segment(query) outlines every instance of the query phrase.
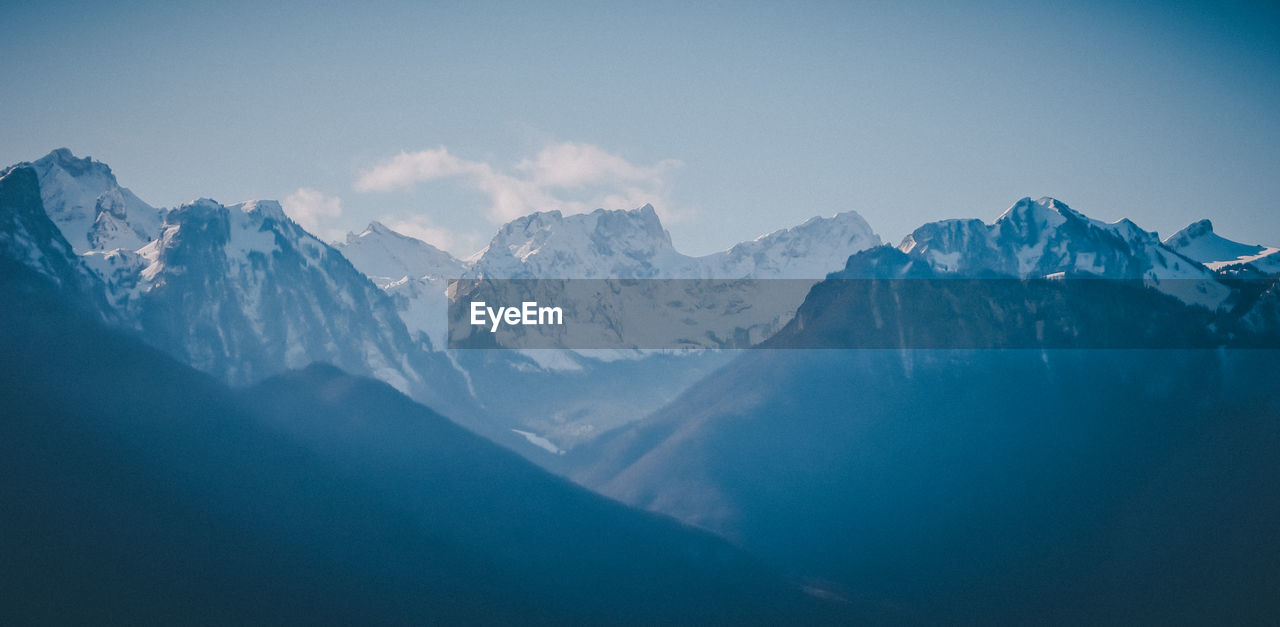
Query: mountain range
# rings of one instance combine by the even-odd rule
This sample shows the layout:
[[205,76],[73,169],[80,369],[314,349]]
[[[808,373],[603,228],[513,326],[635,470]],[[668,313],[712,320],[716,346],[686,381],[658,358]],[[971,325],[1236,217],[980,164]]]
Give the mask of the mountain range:
[[[109,166],[59,149],[34,162],[8,168],[34,171],[41,207],[69,248],[16,254],[35,264],[63,264],[49,273],[75,272],[87,290],[108,301],[101,312],[183,361],[233,384],[246,384],[318,361],[385,381],[472,428],[549,464],[543,453],[565,450],[640,418],[674,398],[686,384],[729,360],[724,354],[697,352],[678,358],[626,351],[446,351],[445,290],[449,278],[733,278],[818,280],[843,267],[849,255],[878,246],[881,240],[855,212],[814,219],[699,258],[677,252],[652,207],[566,216],[556,211],[535,213],[504,225],[484,249],[466,261],[377,223],[330,246],[299,227],[271,200],[224,206],[206,198],[172,209],[154,209],[118,183]],[[1267,276],[1276,258],[1266,247],[1235,244],[1214,234],[1207,222],[1196,223],[1164,242],[1126,219],[1110,225],[1091,219],[1056,200],[1024,198],[988,225],[978,220],[948,220],[922,225],[897,247],[945,275],[1043,277],[1061,275],[1140,279],[1186,302],[1227,310],[1243,301],[1260,300],[1250,323],[1264,329],[1277,315],[1266,305],[1277,298],[1264,290],[1225,283],[1247,271]],[[723,337],[739,331],[762,340],[783,328],[800,302],[773,298],[717,332]],[[6,231],[16,248],[32,247],[15,239],[16,228]],[[50,233],[44,245],[59,246]]]
[[[1276,350],[1230,350],[1280,340],[1280,291],[1277,249],[1228,241],[1202,220],[1164,240],[1128,220],[1100,223],[1052,198],[1020,200],[993,220],[945,220],[924,225],[890,247],[853,211],[817,219],[699,258],[677,252],[654,210],[533,213],[502,226],[486,248],[464,261],[377,223],[331,246],[305,231],[272,200],[225,205],[205,198],[171,209],[152,208],[121,186],[107,165],[60,150],[0,172],[0,224],[6,495],[2,540],[21,568],[5,568],[6,612],[54,621],[206,616],[273,622],[317,614],[383,623],[491,617],[494,622],[848,622],[1219,621],[1264,622],[1280,614],[1271,592],[1280,584],[1276,448],[1280,445]],[[802,279],[804,297],[759,308],[757,351],[447,351],[444,337],[445,285],[450,278]],[[827,347],[849,338],[885,349],[794,350],[778,346]],[[1156,350],[1080,350],[1134,340]],[[544,471],[553,470],[634,510],[577,487]],[[872,294],[867,279],[902,281]]]
[[773,623],[784,620],[842,622],[883,610],[822,601],[725,541],[666,519],[626,508],[552,475],[409,399],[387,384],[318,364],[236,390],[105,324],[79,298],[56,290],[50,278],[7,258],[0,259],[0,393],[5,411],[0,426],[1,547],[5,556],[0,573],[0,621],[9,624],[108,622],[288,623],[326,621],[369,624],[510,622],[531,623]]
[[[1259,622],[1280,610],[1267,589],[1280,579],[1274,522],[1280,501],[1266,486],[1280,474],[1272,452],[1280,443],[1280,390],[1274,382],[1280,358],[1275,350],[1222,351],[1167,347],[1150,350],[1025,349],[1023,313],[1048,310],[1063,294],[1077,318],[1047,318],[1100,337],[1158,333],[1178,337],[1194,328],[1208,333],[1213,313],[1135,283],[1048,281],[1029,291],[1010,281],[942,281],[927,260],[882,247],[852,256],[845,269],[814,287],[792,322],[772,340],[793,347],[747,351],[650,416],[582,447],[576,480],[623,502],[673,516],[730,538],[782,568],[839,583],[834,590],[888,607],[909,608],[911,622],[999,622],[1147,620]],[[967,349],[901,349],[902,338],[974,339]],[[845,337],[887,338],[886,349],[836,349]],[[868,293],[867,277],[898,276],[897,293]]]

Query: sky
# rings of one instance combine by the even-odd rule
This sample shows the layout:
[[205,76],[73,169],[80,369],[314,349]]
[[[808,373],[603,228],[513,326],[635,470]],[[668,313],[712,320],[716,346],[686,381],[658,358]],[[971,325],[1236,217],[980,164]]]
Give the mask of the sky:
[[5,3],[0,28],[0,165],[36,159],[61,145],[109,164],[123,184],[155,206],[174,206],[205,196],[227,204],[253,198],[280,199],[297,222],[330,241],[375,219],[464,256],[484,246],[501,223],[534,210],[630,209],[652,202],[682,253],[705,254],[818,215],[856,209],[887,242],[895,243],[923,222],[956,217],[992,219],[1021,197],[1052,196],[1099,220],[1130,219],[1165,236],[1199,218],[1213,218],[1219,234],[1250,243],[1280,244],[1280,12],[1267,4],[1187,2],[976,2],[598,2],[182,3]]

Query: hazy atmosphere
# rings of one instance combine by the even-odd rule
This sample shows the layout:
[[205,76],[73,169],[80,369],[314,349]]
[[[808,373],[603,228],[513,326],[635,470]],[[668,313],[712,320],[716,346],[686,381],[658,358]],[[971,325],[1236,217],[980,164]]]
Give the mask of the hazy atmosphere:
[[0,586],[0,625],[90,624],[617,625],[1280,625],[1280,133],[1280,8],[1251,2],[906,2],[714,3],[21,3],[0,10]]

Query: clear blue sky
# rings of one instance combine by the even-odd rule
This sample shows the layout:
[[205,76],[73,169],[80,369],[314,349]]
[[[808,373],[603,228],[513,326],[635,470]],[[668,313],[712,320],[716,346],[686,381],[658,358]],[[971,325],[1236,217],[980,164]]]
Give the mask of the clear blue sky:
[[61,145],[108,162],[123,182],[151,204],[168,207],[205,195],[226,203],[252,198],[291,198],[326,235],[357,228],[374,218],[418,226],[462,255],[488,239],[499,220],[540,203],[563,202],[569,209],[653,198],[681,250],[702,254],[818,214],[855,209],[894,244],[921,222],[948,217],[992,218],[1021,196],[1054,196],[1101,220],[1129,217],[1164,236],[1198,217],[1213,217],[1221,234],[1254,243],[1280,243],[1280,16],[1264,4],[1108,2],[628,3],[310,3],[267,5],[225,3],[8,3],[0,30],[0,163],[34,159]]

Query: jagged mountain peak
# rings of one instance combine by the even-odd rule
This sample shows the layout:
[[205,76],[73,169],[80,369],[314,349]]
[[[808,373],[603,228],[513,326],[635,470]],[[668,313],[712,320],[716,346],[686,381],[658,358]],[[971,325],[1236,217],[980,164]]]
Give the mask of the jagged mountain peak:
[[827,217],[814,217],[797,226],[770,232],[721,252],[697,258],[677,252],[653,205],[649,204],[629,211],[598,209],[590,213],[564,216],[560,211],[540,212],[519,218],[504,225],[486,248],[477,255],[470,276],[492,278],[711,278],[796,278],[819,279],[843,266],[849,255],[881,243],[879,238],[857,212],[846,211]]
[[565,215],[557,210],[530,214],[516,219],[502,226],[486,248],[478,254],[469,274],[476,277],[493,278],[648,278],[663,276],[697,276],[693,258],[677,253],[652,204],[632,210],[614,210],[598,209],[589,213]]
[[253,201],[227,206],[205,197],[169,211],[161,237],[138,252],[144,266],[127,302],[152,339],[191,365],[235,383],[246,383],[288,369],[323,360],[354,372],[368,372],[406,392],[421,386],[421,378],[406,361],[413,355],[410,337],[395,313],[393,303],[337,252],[287,218],[276,201]]
[[819,279],[841,268],[850,255],[881,244],[881,240],[861,216],[853,211],[844,211],[828,217],[815,216],[796,226],[777,230],[760,236],[754,240],[737,244],[726,251],[701,258],[708,267],[707,274],[716,278],[774,278]]
[[937,276],[934,268],[923,261],[888,245],[882,245],[871,248],[850,256],[842,270],[831,274],[828,278],[841,279],[884,279],[931,278]]
[[458,278],[467,264],[427,242],[396,231],[374,219],[361,233],[348,233],[343,241],[335,246],[355,267],[384,289],[395,282],[405,279],[413,280],[427,278]]
[[1128,219],[1107,223],[1095,220],[1059,201],[1048,197],[1033,201],[1028,197],[1018,201],[989,225],[977,220],[946,220],[923,225],[902,241],[898,249],[925,261],[939,271],[970,276],[1000,275],[1034,277],[1061,273],[1148,280],[1184,300],[1214,308],[1222,305],[1229,292],[1200,264],[1161,244],[1156,233],[1147,231]]
[[1173,245],[1179,243],[1185,243],[1202,236],[1214,234],[1214,228],[1210,219],[1202,219],[1192,223],[1186,227],[1170,236],[1164,241],[1168,245]]
[[102,283],[94,273],[83,261],[43,210],[37,172],[31,164],[21,164],[0,171],[0,264],[5,266],[3,272],[9,280],[18,279],[19,273],[9,265],[22,266],[49,279],[62,295],[108,320],[115,320],[107,302]]
[[377,220],[372,220],[368,224],[361,232],[349,232],[346,234],[345,243],[351,243],[362,238],[373,236],[388,237],[403,240],[410,240],[425,243],[430,245],[430,243],[403,233],[392,228]]
[[669,238],[654,208],[650,203],[639,208],[630,210],[609,210],[600,208],[588,213],[564,215],[560,210],[535,212],[511,221],[500,228],[498,236],[552,229],[563,225],[584,230],[617,235],[627,231],[638,231],[669,243]]
[[1280,248],[1261,245],[1250,245],[1228,239],[1217,234],[1210,220],[1203,219],[1189,225],[1166,239],[1164,245],[1180,254],[1197,261],[1214,270],[1235,266],[1252,265],[1256,270],[1270,274],[1280,272]]
[[1043,197],[1038,200],[1034,200],[1029,197],[1024,197],[1016,202],[995,219],[995,223],[1037,221],[1060,224],[1067,219],[1082,218],[1081,214],[1070,208],[1067,204],[1050,197]]
[[53,150],[45,156],[34,162],[35,165],[47,168],[55,165],[63,169],[73,176],[79,177],[94,172],[111,177],[112,181],[116,180],[107,164],[94,160],[91,156],[76,157],[68,147],[61,147]]
[[219,210],[225,208],[218,202],[212,198],[202,197],[179,206],[179,210],[192,208],[199,209],[212,209]]
[[855,211],[848,211],[838,212],[830,216],[815,215],[792,227],[782,228],[759,236],[752,241],[760,241],[788,232],[800,233],[805,232],[817,232],[825,230],[832,226],[851,226],[870,231],[870,225]]
[[264,219],[271,219],[282,223],[288,220],[288,219],[280,203],[274,200],[251,200],[231,206],[232,208],[248,214],[259,216]]
[[1025,196],[1004,212],[992,224],[1000,228],[1001,235],[1010,234],[1016,237],[1036,237],[1041,230],[1056,228],[1070,223],[1077,228],[1086,228],[1090,227],[1112,231],[1126,239],[1158,240],[1156,233],[1144,230],[1127,217],[1110,223],[1093,219],[1069,206],[1064,202],[1048,196],[1035,200]]
[[369,235],[388,235],[392,236],[409,237],[401,234],[388,227],[379,221],[373,219],[361,233],[348,233],[346,239],[347,243],[350,243],[361,237]]
[[142,201],[127,188],[121,187],[109,166],[90,157],[78,158],[68,148],[60,148],[29,164],[37,173],[43,205],[49,218],[54,222],[78,254],[93,250],[136,249],[155,238],[162,222],[161,212]]

